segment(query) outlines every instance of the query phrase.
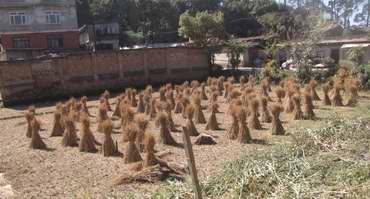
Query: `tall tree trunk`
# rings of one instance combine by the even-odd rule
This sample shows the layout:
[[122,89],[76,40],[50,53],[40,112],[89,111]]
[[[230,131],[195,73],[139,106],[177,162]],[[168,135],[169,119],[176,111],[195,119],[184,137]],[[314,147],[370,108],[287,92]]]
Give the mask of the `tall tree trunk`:
[[367,14],[366,23],[366,27],[369,27],[370,15],[370,0],[368,0],[367,9]]

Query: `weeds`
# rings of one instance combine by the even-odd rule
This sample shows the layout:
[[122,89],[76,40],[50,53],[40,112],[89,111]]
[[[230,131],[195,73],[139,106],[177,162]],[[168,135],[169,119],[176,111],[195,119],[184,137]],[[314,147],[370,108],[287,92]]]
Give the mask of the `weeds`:
[[[319,129],[299,129],[292,133],[294,144],[278,145],[267,151],[246,156],[238,160],[226,163],[221,173],[205,180],[202,184],[203,193],[206,198],[366,198],[370,193],[370,172],[369,150],[370,136],[368,123],[360,119],[350,120],[336,117],[327,121],[327,126]],[[167,187],[153,194],[150,198],[192,198],[192,190],[190,185],[178,182],[170,182]]]

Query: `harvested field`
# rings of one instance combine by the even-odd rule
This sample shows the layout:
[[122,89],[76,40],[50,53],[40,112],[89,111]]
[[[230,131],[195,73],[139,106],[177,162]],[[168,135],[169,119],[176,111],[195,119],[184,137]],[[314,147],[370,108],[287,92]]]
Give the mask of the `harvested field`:
[[[62,147],[62,137],[50,137],[53,121],[53,113],[56,107],[50,103],[36,104],[36,118],[41,121],[41,129],[40,134],[49,149],[45,151],[41,150],[33,150],[29,148],[30,140],[26,135],[27,124],[24,117],[25,107],[1,108],[0,113],[1,138],[0,143],[0,173],[4,173],[5,177],[12,186],[16,198],[104,198],[109,197],[128,198],[133,192],[138,197],[142,198],[161,187],[166,182],[146,183],[137,183],[113,186],[113,180],[122,174],[130,172],[131,165],[124,164],[123,157],[104,157],[99,146],[97,153],[85,153],[79,152],[78,147]],[[224,97],[219,97],[220,113],[215,114],[222,130],[205,130],[206,124],[195,124],[198,132],[212,135],[218,144],[212,145],[193,145],[199,175],[202,180],[218,172],[224,162],[237,159],[242,155],[256,153],[268,149],[276,143],[290,142],[290,136],[271,136],[271,123],[262,123],[262,130],[249,129],[254,142],[247,144],[241,144],[227,138],[226,131],[231,124],[231,117],[227,113],[229,104]],[[292,120],[291,114],[282,113],[280,117],[284,127],[288,134],[293,129],[303,127],[315,127],[325,126],[323,119],[331,117],[335,114],[345,117],[368,117],[370,104],[369,93],[361,92],[359,102],[356,107],[339,107],[323,106],[321,101],[314,101],[315,113],[318,118],[314,121],[308,120]],[[155,149],[163,154],[162,158],[168,162],[184,166],[186,162],[184,150],[180,147],[157,144]],[[104,134],[96,131],[99,100],[92,100],[87,103],[91,115],[91,128],[97,141],[103,142]],[[175,125],[179,131],[186,121],[181,114],[172,114]],[[122,134],[112,134],[113,140],[118,142],[119,151],[124,152],[126,145],[122,140]],[[151,119],[147,131],[159,136],[159,130]],[[171,133],[177,142],[182,143],[181,131]],[[203,110],[206,120],[210,116],[210,110]],[[275,94],[271,91],[269,94],[273,101],[277,101]],[[112,97],[110,101],[114,111],[115,101]],[[80,123],[78,123],[78,137],[81,137]],[[207,106],[209,101],[203,100],[201,106]],[[120,125],[119,120],[113,120],[114,125]],[[115,131],[122,131],[118,127]],[[158,97],[158,92],[153,95]],[[192,137],[193,143],[196,137]],[[319,95],[323,97],[320,90]],[[109,112],[110,117],[113,112]]]

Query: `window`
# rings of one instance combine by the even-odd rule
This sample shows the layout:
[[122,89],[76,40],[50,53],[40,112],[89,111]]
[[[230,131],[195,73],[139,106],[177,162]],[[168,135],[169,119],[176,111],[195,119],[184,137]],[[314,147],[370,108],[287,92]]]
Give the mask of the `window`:
[[54,12],[46,12],[46,20],[48,24],[60,24],[61,13],[57,11],[52,11]]
[[10,24],[15,25],[23,25],[27,24],[27,18],[24,12],[14,12],[10,13]]
[[13,38],[13,48],[30,48],[30,42],[28,38]]
[[59,48],[63,48],[64,42],[64,40],[62,36],[49,36],[47,39],[48,44],[48,48],[55,49]]

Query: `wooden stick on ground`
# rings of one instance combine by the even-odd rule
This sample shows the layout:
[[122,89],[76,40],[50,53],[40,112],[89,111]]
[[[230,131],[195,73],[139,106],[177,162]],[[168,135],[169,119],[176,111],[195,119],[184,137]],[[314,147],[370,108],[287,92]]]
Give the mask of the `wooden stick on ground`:
[[193,183],[195,195],[195,199],[202,199],[202,195],[198,177],[195,162],[194,155],[190,138],[190,136],[186,127],[183,127],[183,138],[184,146],[188,163],[188,168],[189,166],[190,173]]

